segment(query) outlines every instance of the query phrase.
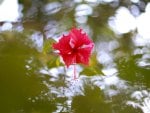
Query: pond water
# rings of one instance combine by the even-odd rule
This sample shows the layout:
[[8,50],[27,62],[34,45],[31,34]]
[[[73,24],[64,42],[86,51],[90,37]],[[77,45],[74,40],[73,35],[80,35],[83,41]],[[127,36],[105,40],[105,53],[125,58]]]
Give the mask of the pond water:
[[[3,113],[128,113],[150,113],[150,28],[150,4],[149,0],[31,0],[1,0],[0,3],[0,112]],[[60,56],[56,54],[52,48],[52,44],[57,41],[63,34],[67,34],[72,27],[82,28],[89,36],[93,41],[95,45],[90,60],[89,67],[77,63],[76,68],[78,79],[73,80],[73,66],[66,68]]]

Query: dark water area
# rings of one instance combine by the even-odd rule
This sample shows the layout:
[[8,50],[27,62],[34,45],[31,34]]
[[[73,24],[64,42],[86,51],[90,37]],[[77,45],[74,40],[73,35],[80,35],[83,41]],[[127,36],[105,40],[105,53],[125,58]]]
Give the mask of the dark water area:
[[[0,3],[0,113],[150,113],[150,28],[150,4],[149,0],[17,0],[1,0]],[[73,80],[73,66],[66,67],[59,55],[56,54],[52,48],[52,44],[58,41],[63,34],[67,34],[72,27],[82,28],[88,35],[95,44],[90,60],[89,66],[85,66],[77,63],[76,68],[78,79]]]

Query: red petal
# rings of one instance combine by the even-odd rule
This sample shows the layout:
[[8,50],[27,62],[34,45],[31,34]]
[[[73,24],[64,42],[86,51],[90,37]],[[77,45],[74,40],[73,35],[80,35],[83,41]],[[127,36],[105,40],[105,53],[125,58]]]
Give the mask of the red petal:
[[82,29],[79,30],[75,28],[74,28],[70,31],[69,35],[71,38],[70,42],[71,40],[71,47],[75,46],[73,47],[77,48],[83,45],[87,45],[92,42],[86,34],[87,33],[82,33]]
[[84,63],[82,64],[88,65],[90,56],[92,50],[94,45],[92,44],[94,43],[92,43],[87,46],[88,47],[78,49],[78,52],[76,58],[76,63]]
[[53,48],[57,50],[59,50],[60,53],[59,53],[63,59],[63,60],[67,66],[67,67],[72,64],[77,63],[82,63],[86,65],[89,63],[89,59],[91,52],[92,49],[94,44],[93,43],[89,38],[86,33],[82,33],[82,29],[78,30],[80,29],[73,28],[67,36],[63,36],[59,41],[58,43],[53,44]]
[[63,59],[63,60],[65,63],[68,68],[69,66],[70,65],[76,63],[76,55],[74,54],[63,54],[61,55]]
[[60,54],[69,54],[67,53],[71,52],[71,48],[69,44],[70,40],[70,37],[68,36],[63,36],[59,41],[58,43],[54,43],[53,46],[54,49],[59,50]]

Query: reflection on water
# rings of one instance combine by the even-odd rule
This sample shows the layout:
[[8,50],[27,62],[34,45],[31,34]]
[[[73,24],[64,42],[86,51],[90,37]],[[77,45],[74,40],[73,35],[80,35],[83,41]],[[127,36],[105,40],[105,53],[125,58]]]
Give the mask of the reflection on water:
[[[133,0],[128,0],[124,1],[120,0],[78,0],[68,1],[70,0],[60,1],[56,0],[50,1],[49,0],[43,1],[37,0],[29,1],[19,0],[21,1],[13,0],[8,2],[8,0],[4,0],[0,5],[0,85],[0,97],[2,109],[0,109],[0,112],[9,113],[89,113],[150,113],[150,94],[149,90],[150,86],[149,80],[150,66],[150,29],[148,28],[150,23],[150,3],[145,1]],[[66,68],[63,63],[53,51],[51,47],[53,42],[58,40],[62,34],[66,34],[72,26],[82,27],[89,35],[95,43],[95,49],[91,58],[90,66],[85,67],[81,65],[76,65],[78,79],[73,81],[73,66]]]

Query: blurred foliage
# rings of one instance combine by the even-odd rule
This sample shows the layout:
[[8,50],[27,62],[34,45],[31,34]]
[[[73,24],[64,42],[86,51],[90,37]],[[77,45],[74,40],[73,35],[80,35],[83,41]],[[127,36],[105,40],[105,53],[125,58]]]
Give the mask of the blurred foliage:
[[[112,112],[113,113],[113,112],[117,113],[121,113],[119,112],[124,113],[128,113],[126,112],[133,113],[143,113],[141,109],[139,108],[135,108],[131,106],[126,104],[126,100],[129,100],[130,96],[129,97],[129,92],[125,91],[123,91],[123,92],[117,95],[118,96],[113,96],[111,102],[110,101]],[[123,107],[120,107],[121,106]]]
[[[45,42],[44,40],[43,49],[43,53],[45,57],[46,55],[48,59],[45,61],[48,67],[48,68],[57,67],[63,65],[60,61],[59,56],[58,54],[54,53],[54,49],[52,47],[53,43],[57,42],[55,41],[51,38],[49,40],[48,38]],[[44,56],[44,58],[43,61],[45,58]]]
[[73,99],[72,105],[72,109],[73,113],[110,113],[111,111],[109,104],[108,105],[105,101],[104,103],[104,96],[102,92],[100,91],[99,87],[93,85],[89,82],[85,82],[84,85],[83,95],[74,96]]
[[88,66],[83,66],[83,71],[79,73],[82,75],[90,76],[99,75],[104,75],[102,71],[101,72],[102,66],[102,65],[98,63],[96,56],[97,56],[96,53],[93,53],[90,59],[90,62]]
[[150,83],[148,82],[150,79],[149,75],[150,71],[150,69],[145,67],[138,66],[138,62],[140,59],[141,57],[142,59],[142,55],[138,54],[140,55],[134,55],[126,57],[124,57],[120,59],[117,60],[117,65],[119,72],[118,72],[120,77],[123,79],[128,80],[126,81],[130,81],[131,84],[135,85],[139,84],[142,88],[144,86],[142,85],[149,87],[150,87]]
[[[40,62],[36,56],[38,54],[36,50],[28,45],[27,44],[28,41],[23,38],[22,34],[15,32],[5,32],[7,33],[2,33],[0,34],[3,38],[4,39],[0,41],[0,87],[1,92],[0,95],[0,101],[1,99],[0,105],[1,107],[0,112],[4,112],[7,113],[19,111],[26,110],[23,112],[29,112],[38,110],[39,112],[39,105],[43,113],[47,113],[47,112],[43,112],[43,110],[45,111],[48,109],[48,112],[54,110],[55,109],[54,104],[50,99],[50,101],[47,99],[43,97],[43,99],[39,99],[35,104],[31,99],[29,102],[28,98],[36,97],[37,96],[41,95],[41,91],[45,92],[49,91],[47,87],[42,83],[42,79],[38,79],[41,78],[41,74],[39,74],[38,69],[42,66]],[[45,106],[47,109],[46,109],[41,106]]]
[[[0,112],[9,113],[36,113],[34,112],[47,113],[52,112],[56,110],[56,103],[58,103],[62,104],[66,101],[66,97],[62,98],[63,97],[57,97],[57,94],[49,93],[51,92],[49,88],[48,88],[46,84],[50,85],[53,87],[60,87],[65,86],[64,80],[64,75],[60,76],[60,80],[58,77],[58,81],[48,81],[51,77],[48,75],[46,75],[39,73],[40,69],[45,65],[51,66],[55,67],[55,64],[49,64],[47,63],[51,62],[55,63],[55,57],[57,60],[59,57],[53,54],[52,55],[53,51],[50,45],[54,42],[53,40],[49,40],[43,49],[43,53],[39,53],[36,48],[32,46],[33,44],[32,40],[25,35],[21,33],[17,32],[5,31],[7,32],[0,33],[1,40],[0,41],[0,91],[1,89],[0,98],[1,102],[0,105],[1,107]],[[58,60],[58,63],[60,62],[60,60]],[[59,66],[59,64],[58,64],[56,65]]]

